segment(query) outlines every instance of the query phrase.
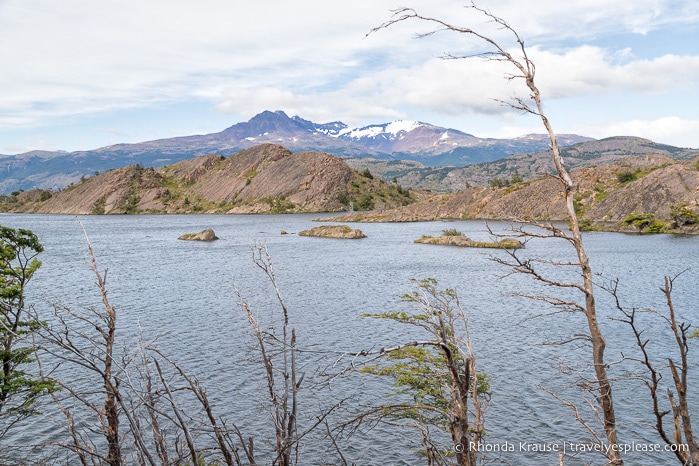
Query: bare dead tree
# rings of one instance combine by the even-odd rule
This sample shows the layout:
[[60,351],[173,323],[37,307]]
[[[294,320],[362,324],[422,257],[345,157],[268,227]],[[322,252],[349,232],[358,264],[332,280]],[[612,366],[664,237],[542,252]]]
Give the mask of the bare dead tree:
[[[264,244],[253,249],[253,261],[258,268],[264,272],[273,289],[281,314],[281,331],[278,335],[274,329],[267,331],[262,329],[250,305],[243,297],[240,291],[236,291],[240,306],[245,314],[256,341],[256,345],[264,367],[268,400],[271,405],[273,424],[275,435],[275,456],[272,465],[289,466],[299,463],[299,442],[309,434],[325,424],[327,417],[341,406],[344,400],[338,401],[318,414],[313,422],[303,430],[299,430],[298,422],[299,410],[299,394],[301,385],[305,377],[304,373],[299,374],[298,353],[295,328],[290,325],[289,313],[278,286],[269,250]],[[251,465],[255,461],[252,438],[243,446]],[[243,436],[236,428],[236,433],[243,442]]]
[[[156,348],[149,348],[173,367],[177,373],[186,383],[186,389],[192,393],[200,404],[205,414],[208,422],[207,427],[211,427],[217,446],[217,450],[222,454],[225,465],[232,466],[242,464],[238,453],[238,449],[233,442],[223,420],[216,416],[204,388],[196,377],[189,376],[177,363]],[[190,454],[197,455],[197,449],[193,447],[194,442],[187,426],[181,414],[177,414],[180,410],[164,377],[157,359],[152,359],[163,386],[168,394],[168,399],[172,405],[183,432],[190,448]]]
[[[107,297],[106,272],[99,271],[89,239],[85,233],[91,269],[95,276],[103,307],[76,311],[67,306],[53,303],[54,317],[51,323],[41,326],[41,346],[44,358],[39,360],[41,378],[56,384],[62,391],[50,394],[63,417],[70,441],[50,444],[74,452],[80,465],[122,465],[135,461],[144,465],[199,464],[203,462],[236,466],[257,465],[254,437],[246,437],[238,426],[215,415],[207,394],[197,378],[189,375],[182,367],[157,348],[156,341],[139,340],[134,353],[115,358],[117,313]],[[276,282],[270,255],[265,246],[255,249],[253,260],[270,281],[281,309],[281,335],[261,328],[247,302],[241,297],[241,306],[245,311],[262,357],[276,438],[271,464],[283,466],[299,465],[299,442],[320,426],[327,426],[328,416],[342,405],[343,399],[323,411],[308,425],[298,428],[299,391],[305,375],[299,370],[295,329],[290,326],[289,313]],[[57,369],[68,368],[83,379],[82,384],[60,379]],[[99,431],[92,429],[88,420],[94,415],[98,421]],[[97,379],[101,389],[95,388]],[[52,366],[46,370],[46,361]],[[126,427],[120,426],[125,419]]]
[[112,466],[119,466],[123,464],[122,445],[123,439],[120,430],[120,409],[123,402],[119,388],[119,374],[122,369],[115,363],[114,350],[117,316],[116,310],[108,301],[106,284],[107,272],[101,273],[98,269],[92,247],[86,232],[83,228],[87,244],[91,268],[96,278],[96,283],[100,293],[103,307],[101,311],[92,309],[86,314],[75,312],[66,306],[54,305],[54,312],[57,322],[55,327],[46,326],[42,327],[43,349],[59,361],[80,366],[98,376],[102,384],[104,399],[100,402],[79,393],[63,381],[52,379],[68,393],[97,415],[108,450],[105,456],[100,454],[92,441],[85,436],[77,434],[73,416],[65,405],[61,403],[54,397],[66,418],[73,442],[68,448],[76,452],[84,465],[86,455],[103,461]]
[[[562,238],[569,242],[575,250],[577,257],[576,265],[581,273],[582,284],[565,284],[566,287],[572,287],[582,292],[584,305],[580,307],[586,318],[592,350],[592,359],[595,375],[594,386],[596,397],[603,415],[602,420],[608,446],[608,460],[612,466],[624,465],[619,452],[615,413],[611,385],[605,361],[605,351],[606,343],[598,322],[594,290],[593,276],[588,257],[585,249],[574,206],[574,183],[565,166],[553,128],[544,111],[540,91],[535,82],[536,66],[529,56],[523,40],[512,26],[503,19],[472,3],[468,8],[474,10],[493,22],[496,27],[509,33],[516,44],[516,55],[504,45],[489,36],[468,27],[460,27],[440,19],[421,15],[411,8],[402,8],[394,12],[393,17],[388,21],[373,29],[370,34],[402,22],[415,20],[435,25],[437,29],[422,36],[430,35],[440,31],[445,31],[463,34],[486,46],[486,50],[473,56],[510,64],[516,69],[507,79],[512,80],[522,80],[530,92],[529,99],[516,98],[511,102],[503,102],[513,108],[539,117],[548,134],[552,158],[556,173],[552,175],[560,184],[565,198],[566,212],[570,227],[570,232],[565,232],[550,225],[539,225],[552,236]],[[447,56],[447,58],[468,58],[468,56]],[[530,264],[523,269],[531,274]],[[514,267],[522,267],[518,262]]]
[[[614,280],[607,289],[615,299],[616,307],[624,316],[621,321],[629,325],[633,333],[636,345],[641,353],[640,357],[628,358],[641,364],[647,372],[644,381],[650,395],[652,404],[652,412],[655,418],[655,430],[664,442],[670,446],[681,465],[699,465],[699,446],[693,433],[688,398],[688,374],[691,366],[688,359],[689,350],[690,324],[678,321],[672,298],[672,292],[675,278],[665,276],[663,285],[660,289],[666,299],[667,314],[656,311],[647,311],[662,319],[672,332],[677,351],[678,359],[667,357],[667,369],[670,373],[674,391],[668,387],[667,394],[669,409],[662,408],[661,382],[663,378],[663,370],[657,366],[648,347],[651,341],[645,334],[638,321],[638,310],[623,308],[618,291],[618,280]],[[665,417],[672,413],[672,435],[666,430]]]
[[[87,241],[93,270],[98,276],[98,284],[106,311],[91,310],[86,314],[75,311],[66,306],[54,305],[57,323],[42,329],[44,351],[65,365],[81,368],[98,375],[103,383],[104,403],[102,407],[90,387],[76,387],[42,371],[43,376],[54,381],[64,390],[64,400],[52,392],[55,403],[65,418],[72,443],[56,445],[74,452],[82,465],[95,464],[127,464],[129,456],[121,450],[128,437],[133,440],[133,448],[129,450],[138,457],[141,464],[162,465],[179,464],[187,459],[195,465],[202,461],[204,448],[197,448],[195,441],[195,430],[213,430],[217,443],[217,448],[227,465],[242,465],[228,433],[219,426],[205,392],[197,380],[188,376],[178,365],[158,351],[152,343],[139,348],[142,362],[135,378],[125,369],[134,362],[127,356],[119,365],[114,355],[116,311],[107,298],[105,275],[98,274],[93,252]],[[187,383],[184,390],[193,393],[204,409],[210,425],[192,421],[192,416],[184,413],[174,392],[182,392],[182,387],[172,387],[158,361],[146,353],[154,353],[172,366]],[[82,432],[76,426],[75,415],[69,405],[75,402],[97,415],[108,450],[105,454],[91,432]],[[118,421],[120,414],[126,418],[129,427],[127,432],[120,431]],[[175,439],[174,445],[167,445],[165,438],[168,429]],[[155,366],[158,384],[154,382],[149,366]],[[143,430],[143,424],[150,425],[150,436]],[[165,400],[166,407],[158,407],[159,400]],[[179,438],[184,439],[184,448],[180,445]],[[154,447],[148,445],[149,438]],[[153,456],[153,448],[157,456]]]

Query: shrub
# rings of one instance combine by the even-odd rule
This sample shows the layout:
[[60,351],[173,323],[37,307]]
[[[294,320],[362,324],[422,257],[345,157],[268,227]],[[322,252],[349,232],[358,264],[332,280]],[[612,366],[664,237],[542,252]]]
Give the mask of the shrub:
[[511,179],[511,184],[521,183],[523,180],[522,176],[519,173],[517,169],[515,169]]
[[624,171],[624,172],[617,173],[616,178],[617,176],[617,179],[620,183],[625,184],[635,180],[638,178],[638,174],[635,172],[628,171]]
[[663,233],[668,230],[668,226],[661,221],[656,219],[654,215],[649,213],[632,213],[622,221],[622,225],[634,225],[640,232],[649,233]]
[[364,193],[359,196],[354,204],[354,208],[358,210],[373,210],[375,206],[373,198],[370,194]]
[[362,176],[369,179],[374,179],[374,177],[371,173],[369,169],[370,168],[366,168],[359,174]]
[[632,213],[625,218],[622,222],[623,225],[632,225],[641,230],[642,230],[651,224],[654,220],[653,214],[645,213]]
[[589,219],[581,219],[579,222],[579,227],[580,231],[594,231],[593,222]]
[[463,236],[463,233],[453,228],[452,229],[448,229],[442,230],[442,236]]
[[680,228],[686,225],[691,225],[699,223],[699,215],[691,209],[685,205],[672,205],[670,212],[670,216],[673,221],[673,226],[676,228]]
[[270,207],[269,214],[282,214],[291,212],[297,207],[293,202],[289,200],[284,195],[280,195],[275,197],[266,197],[259,200],[262,202],[267,203]]
[[138,210],[137,206],[141,199],[137,194],[132,194],[121,203],[120,208],[127,214],[135,214]]
[[583,215],[588,209],[583,202],[583,200],[584,196],[580,194],[576,194],[574,197],[574,202],[573,200],[575,214],[579,216]]
[[104,197],[102,197],[95,202],[92,209],[92,214],[98,215],[102,215],[105,214],[105,207],[106,201]]
[[653,220],[646,228],[643,232],[652,233],[663,233],[667,231],[668,230],[667,226],[664,222],[657,220]]
[[502,180],[498,178],[493,178],[495,179],[490,180],[489,184],[491,187],[500,188],[504,187],[509,186],[509,181],[505,180]]

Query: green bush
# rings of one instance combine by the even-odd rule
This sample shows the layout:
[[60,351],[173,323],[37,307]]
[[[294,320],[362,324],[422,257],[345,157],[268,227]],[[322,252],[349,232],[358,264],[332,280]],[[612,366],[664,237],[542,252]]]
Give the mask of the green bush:
[[579,229],[584,232],[587,231],[595,231],[595,227],[590,219],[581,219],[579,222]]
[[359,196],[354,204],[354,208],[358,210],[373,210],[375,206],[373,198],[370,194],[364,193]]
[[104,197],[103,197],[99,199],[98,199],[93,206],[92,210],[92,214],[98,215],[102,215],[105,214],[105,207],[106,201]]
[[699,215],[691,209],[685,205],[673,205],[671,207],[670,216],[673,221],[673,226],[676,228],[680,228],[686,225],[691,225],[699,223]]
[[522,176],[519,173],[517,169],[515,169],[510,182],[511,182],[511,184],[521,183],[523,180]]
[[448,229],[442,230],[442,236],[463,236],[463,233],[453,228],[452,229]]
[[635,180],[639,177],[638,176],[637,172],[625,171],[623,172],[617,173],[616,178],[617,176],[617,179],[620,183],[625,184]]
[[490,180],[489,184],[491,187],[500,188],[504,187],[509,186],[510,182],[506,180],[502,180],[498,178],[495,178]]
[[645,228],[649,225],[654,221],[654,215],[647,213],[632,213],[625,218],[622,222],[623,225],[632,225],[641,230]]
[[266,203],[270,206],[269,214],[282,214],[292,212],[297,207],[293,202],[289,200],[284,195],[280,195],[275,197],[266,197],[259,200]]
[[664,222],[657,220],[653,220],[646,228],[643,232],[652,233],[663,233],[667,231],[668,230],[667,226]]
[[121,203],[120,208],[127,214],[137,214],[138,210],[137,206],[141,199],[137,194],[132,194]]
[[637,228],[639,232],[648,233],[665,233],[668,229],[667,225],[663,222],[656,219],[654,215],[649,213],[632,213],[625,218],[622,222],[623,225],[632,225]]
[[577,216],[580,216],[584,214],[588,209],[583,202],[584,196],[580,194],[576,194],[575,196],[574,194],[573,206],[574,204],[574,210]]

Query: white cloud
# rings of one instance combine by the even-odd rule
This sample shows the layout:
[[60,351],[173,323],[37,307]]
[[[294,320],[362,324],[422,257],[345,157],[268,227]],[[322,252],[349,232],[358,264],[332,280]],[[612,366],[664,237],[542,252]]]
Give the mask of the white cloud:
[[[55,124],[71,117],[100,115],[164,103],[209,99],[218,111],[249,117],[264,109],[280,109],[319,121],[342,119],[349,123],[399,118],[422,119],[420,111],[445,114],[507,114],[510,110],[491,101],[523,94],[521,83],[505,83],[503,69],[476,61],[442,61],[434,58],[443,53],[472,51],[474,45],[458,34],[438,34],[422,40],[411,40],[413,33],[430,31],[428,24],[413,22],[400,24],[364,38],[368,30],[390,17],[390,10],[401,3],[394,0],[358,0],[352,3],[272,0],[260,4],[222,0],[167,0],[94,2],[88,0],[36,1],[6,0],[0,4],[0,131]],[[670,50],[640,60],[638,52],[626,46],[585,45],[584,40],[631,32],[644,33],[675,25],[694,27],[699,20],[699,4],[692,0],[640,0],[631,3],[602,0],[490,0],[484,6],[510,20],[524,38],[532,38],[530,51],[538,66],[539,83],[547,99],[626,92],[659,93],[683,89],[696,94],[699,72],[699,57],[674,54]],[[470,21],[465,3],[448,0],[415,0],[410,2],[418,11],[459,24]],[[576,42],[560,43],[562,38],[575,38]]]
[[574,125],[570,127],[569,131],[597,138],[601,138],[624,135],[641,137],[660,143],[666,143],[680,147],[698,148],[697,134],[699,134],[699,120],[690,120],[677,117],[664,117],[653,120],[637,120],[600,122],[592,124]]
[[695,23],[699,17],[699,6],[696,2],[668,0],[636,0],[632,2],[601,0],[572,0],[564,2],[557,0],[521,1],[511,0],[488,0],[486,7],[494,13],[505,18],[525,37],[555,34],[560,38],[573,37],[592,37],[611,31],[622,33],[630,32],[640,34],[644,34],[665,26]]
[[590,94],[608,94],[619,91],[644,93],[675,92],[680,89],[691,89],[699,83],[699,55],[691,56],[680,56],[667,54],[651,60],[644,59],[628,60],[623,63],[618,63],[619,54],[611,54],[607,51],[598,47],[583,46],[565,51],[562,55],[538,49],[531,50],[531,56],[537,64],[539,84],[549,97],[556,98]]

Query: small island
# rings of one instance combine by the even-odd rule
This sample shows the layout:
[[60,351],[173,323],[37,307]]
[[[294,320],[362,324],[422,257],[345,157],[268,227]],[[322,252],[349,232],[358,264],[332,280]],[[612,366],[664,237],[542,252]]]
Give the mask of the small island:
[[416,243],[446,245],[462,247],[483,248],[510,249],[518,249],[523,247],[523,243],[516,239],[508,238],[493,242],[479,241],[474,241],[464,235],[461,232],[453,229],[443,230],[442,236],[429,236],[425,235],[413,241]]
[[210,242],[220,239],[216,235],[213,229],[209,228],[198,233],[189,233],[182,235],[178,238],[179,240],[198,241]]
[[301,236],[308,236],[321,237],[345,239],[357,239],[364,238],[367,236],[359,229],[353,229],[347,225],[335,225],[331,226],[327,225],[323,225],[314,227],[308,230],[304,230],[298,233]]

